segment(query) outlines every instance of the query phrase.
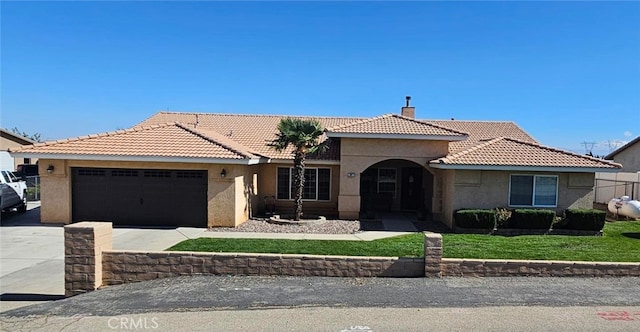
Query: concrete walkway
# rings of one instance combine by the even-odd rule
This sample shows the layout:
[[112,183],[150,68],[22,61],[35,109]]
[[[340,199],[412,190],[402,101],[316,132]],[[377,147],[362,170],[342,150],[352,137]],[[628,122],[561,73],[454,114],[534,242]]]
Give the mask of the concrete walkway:
[[249,232],[222,232],[212,231],[202,228],[193,228],[181,227],[173,229],[117,228],[113,229],[113,248],[117,250],[129,250],[162,251],[184,240],[199,238],[229,238],[236,239],[240,238],[261,239],[320,240],[370,241],[417,232],[409,216],[400,214],[388,214],[380,218],[384,226],[385,231],[368,231],[352,234],[325,234],[303,233],[271,233]]
[[411,213],[384,213],[379,215],[379,219],[381,219],[385,230],[395,232],[417,232],[416,228],[412,222],[416,218],[415,214]]
[[113,249],[118,250],[162,251],[184,240],[197,238],[202,236],[202,234],[209,233],[206,228],[196,228],[181,227],[177,228],[160,229],[144,228],[113,228]]

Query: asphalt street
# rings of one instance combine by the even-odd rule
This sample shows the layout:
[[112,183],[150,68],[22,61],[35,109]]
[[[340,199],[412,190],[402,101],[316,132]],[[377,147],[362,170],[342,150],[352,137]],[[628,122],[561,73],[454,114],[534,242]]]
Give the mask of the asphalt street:
[[220,309],[260,309],[298,307],[362,308],[366,307],[419,308],[514,306],[544,306],[551,307],[574,306],[640,306],[640,278],[441,278],[338,278],[316,277],[269,277],[196,276],[164,279],[109,287],[93,292],[69,298],[6,311],[0,317],[37,315],[58,316],[89,315],[109,316],[157,312],[190,311]]
[[190,331],[550,331],[640,331],[640,278],[392,278],[339,278],[197,276],[166,279],[109,287],[78,296],[10,310],[0,314],[3,331],[102,331],[125,330]]

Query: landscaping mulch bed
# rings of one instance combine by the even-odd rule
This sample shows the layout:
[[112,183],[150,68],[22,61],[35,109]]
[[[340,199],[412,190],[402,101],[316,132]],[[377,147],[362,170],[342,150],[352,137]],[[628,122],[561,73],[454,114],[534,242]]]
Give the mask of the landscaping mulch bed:
[[303,225],[289,224],[276,224],[268,222],[266,218],[256,218],[248,221],[237,227],[222,227],[210,228],[209,231],[218,232],[247,232],[270,233],[299,233],[322,234],[352,234],[364,231],[384,230],[382,222],[378,221],[339,220],[328,220],[324,222]]

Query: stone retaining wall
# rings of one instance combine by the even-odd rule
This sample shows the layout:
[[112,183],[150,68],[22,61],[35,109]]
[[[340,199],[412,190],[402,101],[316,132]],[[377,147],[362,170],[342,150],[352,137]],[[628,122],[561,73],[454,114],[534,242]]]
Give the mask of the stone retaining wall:
[[442,276],[463,277],[488,277],[521,276],[560,277],[609,277],[640,276],[640,263],[624,263],[565,261],[521,260],[500,260],[460,259],[444,258],[442,261]]
[[102,251],[112,249],[112,224],[104,222],[83,222],[64,226],[65,248],[65,296],[72,296],[94,290],[101,286],[103,277],[102,272]]
[[112,224],[104,222],[82,222],[65,226],[65,295],[71,296],[94,290],[103,285],[111,285],[171,277],[193,275],[261,275],[355,277],[426,277],[459,276],[489,277],[512,276],[640,276],[640,263],[617,263],[507,260],[443,259],[442,238],[440,234],[424,233],[425,257],[415,258],[268,254],[224,253],[122,251],[112,250]]
[[103,285],[110,285],[164,278],[191,275],[256,275],[271,276],[275,275],[296,276],[362,277],[424,277],[424,258],[329,256],[305,255],[265,254],[219,253],[116,251],[104,251],[103,256]]

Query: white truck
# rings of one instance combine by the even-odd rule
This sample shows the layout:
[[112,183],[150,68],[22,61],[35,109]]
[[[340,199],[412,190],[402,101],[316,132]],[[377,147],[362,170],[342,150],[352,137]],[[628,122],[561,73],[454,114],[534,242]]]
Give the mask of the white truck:
[[27,187],[25,182],[20,180],[16,177],[15,177],[11,171],[1,170],[0,179],[1,192],[0,199],[0,210],[3,211],[16,208],[18,212],[26,212],[27,208]]

